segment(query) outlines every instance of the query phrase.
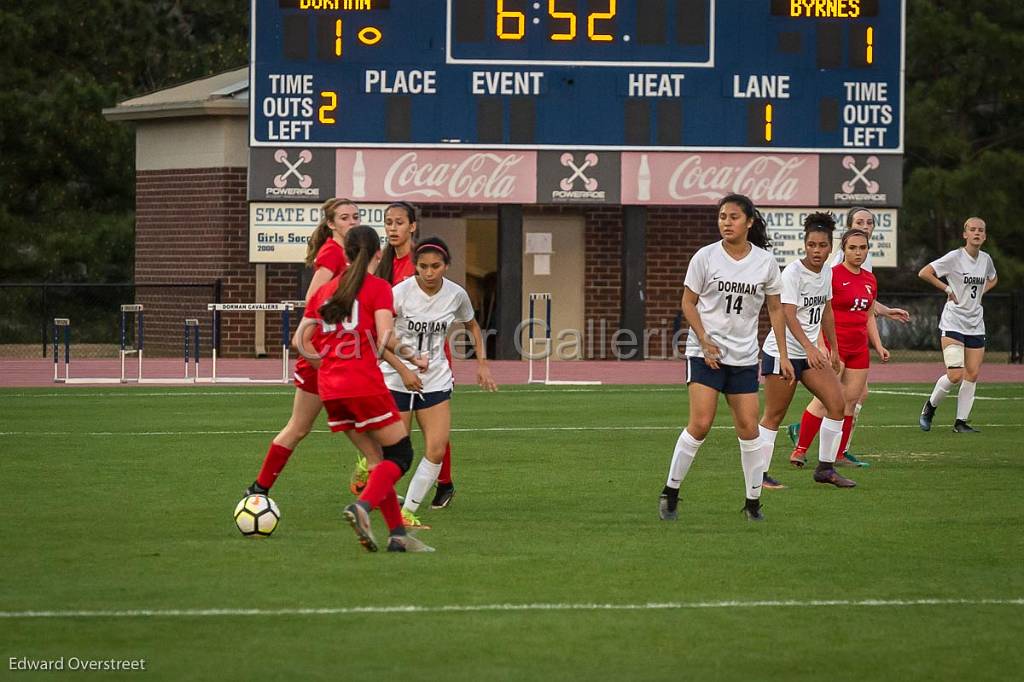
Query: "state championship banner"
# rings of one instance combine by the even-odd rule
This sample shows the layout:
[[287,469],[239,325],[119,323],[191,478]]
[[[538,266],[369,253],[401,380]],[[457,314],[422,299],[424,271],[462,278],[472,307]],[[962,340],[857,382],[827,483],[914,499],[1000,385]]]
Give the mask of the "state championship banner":
[[[805,208],[760,208],[761,212],[766,222],[770,241],[779,266],[783,268],[794,260],[804,256],[803,245],[803,222],[808,215],[815,212],[829,212],[836,220],[837,227],[834,237],[834,251],[839,248],[841,234],[845,229],[846,209]],[[873,268],[890,267],[897,267],[897,209],[872,209],[876,219],[876,226],[871,238],[871,250],[872,264]]]
[[[305,204],[285,202],[254,202],[249,205],[249,263],[304,263],[308,239],[318,224],[322,215],[321,204]],[[385,238],[384,227],[384,214],[387,204],[359,204],[361,224],[372,227],[380,234],[382,246]]]

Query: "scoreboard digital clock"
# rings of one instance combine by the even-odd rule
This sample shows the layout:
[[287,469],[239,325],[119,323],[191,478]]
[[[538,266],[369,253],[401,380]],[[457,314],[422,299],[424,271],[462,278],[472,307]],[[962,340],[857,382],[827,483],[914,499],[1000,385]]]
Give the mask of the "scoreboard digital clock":
[[455,147],[544,149],[695,150],[734,151],[769,149],[836,153],[849,151],[902,153],[905,0],[253,0],[250,77],[252,146],[401,147]]

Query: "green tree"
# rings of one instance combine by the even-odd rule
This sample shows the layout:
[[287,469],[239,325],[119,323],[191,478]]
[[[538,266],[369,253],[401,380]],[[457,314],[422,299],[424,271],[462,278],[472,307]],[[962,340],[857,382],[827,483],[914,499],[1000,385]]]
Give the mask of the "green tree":
[[1024,285],[1024,227],[1020,220],[1019,202],[1024,195],[1024,73],[1020,60],[1024,50],[1024,4],[1018,0],[913,0],[909,1],[906,89],[907,156],[906,161],[905,204],[901,220],[902,259],[914,271],[928,260],[960,244],[963,220],[972,215],[983,216],[990,227],[986,248],[994,257],[1003,287]]
[[9,247],[0,252],[0,268],[8,279],[91,281],[131,279],[131,256],[133,248],[134,138],[131,126],[109,124],[100,111],[126,98],[245,64],[247,60],[248,4],[245,0],[96,0],[86,3],[50,2],[8,3],[0,11],[0,87],[5,105],[0,110],[0,181],[0,240]]

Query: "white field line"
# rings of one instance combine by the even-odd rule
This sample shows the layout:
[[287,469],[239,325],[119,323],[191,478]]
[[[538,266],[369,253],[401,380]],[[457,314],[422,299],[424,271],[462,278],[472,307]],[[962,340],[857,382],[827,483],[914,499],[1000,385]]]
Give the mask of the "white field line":
[[[894,395],[903,396],[923,397],[930,398],[931,392],[921,392],[897,391],[881,389],[870,389],[870,394]],[[1007,401],[1024,400],[1024,396],[1000,397],[986,396],[976,395],[975,400]]]
[[[106,431],[87,432],[57,431],[46,432],[14,431],[0,432],[0,437],[29,436],[50,437],[48,436],[133,437],[166,436],[220,436],[275,434],[280,431],[272,430],[161,431],[122,432]],[[450,432],[461,433],[510,432],[588,432],[611,431],[681,431],[685,425],[653,425],[649,426],[632,425],[628,426],[557,426],[452,428]],[[892,424],[888,425],[858,424],[857,429],[919,429],[918,424]],[[1012,428],[1024,426],[1024,424],[1007,424],[979,423],[973,425],[986,428]],[[734,430],[733,425],[718,425],[710,427],[715,430]],[[313,429],[310,433],[331,433],[325,429]]]
[[[139,397],[234,397],[241,396],[270,397],[293,396],[295,390],[281,391],[251,390],[223,391],[200,391],[170,390],[163,392],[143,392],[127,388],[119,391],[99,392],[0,393],[0,399],[56,398]],[[510,385],[504,389],[506,393],[515,394],[569,393],[618,394],[673,392],[683,394],[685,387],[682,383],[678,385],[659,385],[630,388],[603,387],[587,388],[536,388],[517,385]],[[883,389],[869,389],[872,394],[920,397],[930,397],[930,392],[899,391]],[[978,395],[975,400],[1010,401],[1024,400],[1024,396],[1003,397]],[[459,397],[474,395],[490,395],[486,391],[461,391],[455,390]],[[1001,386],[1004,384],[989,384],[989,386]]]
[[195,618],[261,616],[320,616],[380,614],[509,612],[596,611],[640,611],[781,608],[892,608],[960,606],[1024,606],[1024,598],[975,599],[920,598],[914,599],[821,600],[708,601],[625,604],[571,603],[494,604],[422,606],[411,605],[266,609],[252,608],[85,610],[56,610],[0,611],[0,619],[68,619],[109,618]]

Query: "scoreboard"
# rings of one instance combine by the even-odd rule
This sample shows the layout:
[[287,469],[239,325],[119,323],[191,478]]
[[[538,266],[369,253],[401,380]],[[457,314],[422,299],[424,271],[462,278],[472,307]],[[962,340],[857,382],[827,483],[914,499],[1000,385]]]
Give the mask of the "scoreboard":
[[253,146],[547,149],[671,150],[902,153],[905,0],[251,0],[250,141]]

